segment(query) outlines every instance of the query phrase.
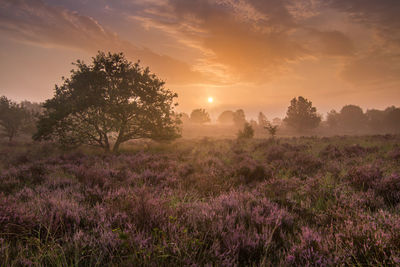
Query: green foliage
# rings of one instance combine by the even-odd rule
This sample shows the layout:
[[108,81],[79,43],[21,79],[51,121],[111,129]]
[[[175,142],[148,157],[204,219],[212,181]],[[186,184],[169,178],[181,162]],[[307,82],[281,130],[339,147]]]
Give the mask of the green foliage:
[[77,146],[84,144],[99,146],[109,151],[112,143],[115,139],[113,151],[117,151],[121,143],[132,139],[149,138],[156,140],[170,140],[179,137],[178,125],[181,121],[174,111],[174,99],[178,95],[164,88],[164,82],[157,78],[148,68],[144,69],[137,63],[133,64],[126,59],[122,53],[115,54],[99,52],[96,57],[92,58],[92,64],[88,65],[79,60],[74,65],[78,68],[71,71],[71,77],[66,79],[61,86],[56,86],[54,97],[46,101],[43,106],[45,110],[38,123],[38,131],[34,136],[34,140],[56,140],[65,146]]
[[190,119],[193,123],[197,123],[201,124],[210,122],[211,121],[210,117],[208,113],[205,109],[196,109],[191,112]]
[[18,135],[20,131],[24,128],[24,124],[28,121],[29,117],[29,113],[23,108],[23,106],[16,103],[8,99],[3,95],[0,99],[0,129],[3,130],[2,135],[8,138],[11,143],[14,137]]
[[252,126],[247,122],[244,125],[244,126],[243,130],[240,130],[237,135],[238,135],[238,139],[249,139],[253,138],[254,134],[254,130]]
[[293,98],[287,112],[287,116],[284,120],[288,125],[294,128],[300,132],[316,128],[321,122],[321,117],[316,113],[316,108],[312,106],[312,102],[301,96],[297,98]]

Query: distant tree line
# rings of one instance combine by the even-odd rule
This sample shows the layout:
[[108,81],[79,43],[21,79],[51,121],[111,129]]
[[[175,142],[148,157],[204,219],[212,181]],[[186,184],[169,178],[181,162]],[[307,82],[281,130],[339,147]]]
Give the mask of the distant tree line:
[[5,137],[11,142],[14,138],[23,133],[26,134],[31,135],[35,132],[36,128],[36,124],[37,118],[40,113],[42,109],[40,104],[36,103],[32,103],[28,101],[22,101],[21,103],[17,103],[11,100],[4,96],[0,96],[0,136]]
[[[371,109],[364,111],[357,105],[345,105],[340,111],[332,110],[326,114],[326,119],[322,120],[323,116],[317,113],[317,110],[308,99],[300,96],[291,100],[285,119],[275,118],[270,121],[263,112],[259,112],[257,120],[247,120],[243,108],[235,111],[227,110],[222,112],[217,118],[218,124],[232,127],[239,139],[252,138],[255,134],[268,135],[273,138],[278,133],[291,134],[295,133],[300,134],[373,134],[400,133],[400,108],[392,106],[383,110]],[[45,129],[49,130],[51,114],[45,115],[46,110],[55,110],[47,100],[47,104],[32,103],[28,101],[16,102],[4,96],[0,96],[0,136],[12,141],[19,135],[33,135],[44,134]],[[192,111],[190,115],[183,113],[173,115],[173,112],[167,113],[170,117],[164,126],[155,128],[150,124],[145,124],[147,117],[143,117],[140,127],[149,127],[148,133],[139,134],[137,128],[135,132],[139,138],[153,135],[153,139],[175,139],[178,135],[178,119],[184,124],[201,125],[212,122],[209,113],[204,109],[199,108]],[[62,132],[56,134],[58,138],[67,138],[62,141],[70,144],[74,142],[69,135],[64,135],[66,124],[62,124],[64,128],[56,128]],[[103,137],[101,146],[108,151],[106,135],[112,137],[114,131],[110,128],[110,132],[98,135]],[[119,144],[131,138],[122,137],[114,150],[118,150]],[[80,122],[81,127],[74,128],[87,130],[91,127],[84,127]],[[82,133],[76,136],[83,144]],[[115,112],[122,107],[120,103],[115,106]],[[103,123],[99,118],[93,117],[93,123],[97,121]],[[65,99],[56,105],[67,104]],[[168,99],[172,100],[174,96],[170,94]],[[87,122],[90,116],[89,116],[82,122]],[[126,108],[119,111],[125,113]],[[172,106],[168,104],[165,108]],[[65,112],[64,109],[58,112]]]
[[[268,134],[273,138],[278,132],[284,132],[288,134],[316,134],[371,134],[400,133],[400,108],[392,106],[383,110],[371,109],[364,112],[359,106],[353,105],[346,105],[338,112],[334,110],[328,112],[324,121],[322,115],[318,113],[316,107],[313,106],[311,101],[301,96],[291,100],[284,119],[276,118],[269,120],[263,112],[259,112],[257,120],[247,120],[244,112],[241,108],[235,111],[227,110],[222,112],[217,118],[217,123],[221,125],[232,126],[242,131],[237,135],[241,136],[245,132],[249,132],[249,126],[257,132]],[[189,115],[182,113],[182,120],[184,124],[191,123],[198,124],[202,124],[210,122],[210,117],[206,110],[202,109],[196,109]]]
[[352,134],[353,133],[362,133],[366,132],[377,133],[400,133],[400,108],[392,106],[387,108],[384,110],[370,109],[365,112],[358,106],[354,105],[346,105],[338,112],[334,110],[330,111],[327,115],[326,123],[329,128],[334,131]]

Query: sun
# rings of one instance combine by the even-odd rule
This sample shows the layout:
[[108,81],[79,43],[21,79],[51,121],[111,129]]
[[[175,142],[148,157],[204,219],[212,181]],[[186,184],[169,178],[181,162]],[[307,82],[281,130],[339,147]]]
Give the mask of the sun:
[[213,97],[208,97],[208,101],[209,103],[213,103],[214,100]]

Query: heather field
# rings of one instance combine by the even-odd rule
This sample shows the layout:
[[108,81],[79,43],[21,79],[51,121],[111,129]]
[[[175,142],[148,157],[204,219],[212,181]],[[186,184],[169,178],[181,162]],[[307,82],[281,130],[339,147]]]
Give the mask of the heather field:
[[391,266],[400,264],[400,135],[316,138],[312,137],[244,140],[212,139],[179,140],[169,144],[145,143],[136,142],[125,145],[117,155],[87,148],[71,151],[62,151],[50,143],[0,143],[0,261],[2,266],[34,265],[93,266],[115,265],[120,266],[369,266]]

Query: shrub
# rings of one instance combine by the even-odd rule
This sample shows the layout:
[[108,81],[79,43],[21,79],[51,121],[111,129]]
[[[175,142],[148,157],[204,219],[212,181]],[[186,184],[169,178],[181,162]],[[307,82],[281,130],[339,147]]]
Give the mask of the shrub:
[[329,144],[323,149],[319,152],[320,157],[327,159],[338,159],[344,156],[343,155],[343,154],[339,148],[335,145]]
[[381,170],[378,166],[374,165],[364,165],[366,166],[354,167],[348,172],[348,176],[352,185],[358,189],[366,191],[367,189],[372,188],[382,179],[382,175],[383,175]]
[[376,184],[376,190],[378,194],[384,198],[385,202],[389,205],[397,205],[400,201],[400,175],[396,173],[394,173],[389,176],[387,176],[381,180],[381,181]]
[[253,138],[254,134],[254,130],[252,126],[247,122],[244,125],[244,126],[243,130],[239,131],[237,135],[238,139],[249,139]]
[[242,180],[246,183],[250,183],[253,182],[266,180],[272,177],[272,169],[267,166],[265,166],[252,159],[247,157],[247,158],[242,159],[237,165],[236,172],[235,174]]
[[291,152],[290,152],[286,154],[287,160],[288,169],[289,169],[292,175],[301,177],[302,178],[313,175],[314,174],[320,170],[323,165],[321,161],[317,158],[307,153]]
[[389,158],[394,159],[392,160],[400,161],[400,148],[398,147],[395,148],[391,151],[388,153]]
[[367,151],[367,149],[359,145],[360,144],[354,144],[356,145],[344,146],[343,150],[345,155],[345,156],[350,157],[357,157],[364,156]]

